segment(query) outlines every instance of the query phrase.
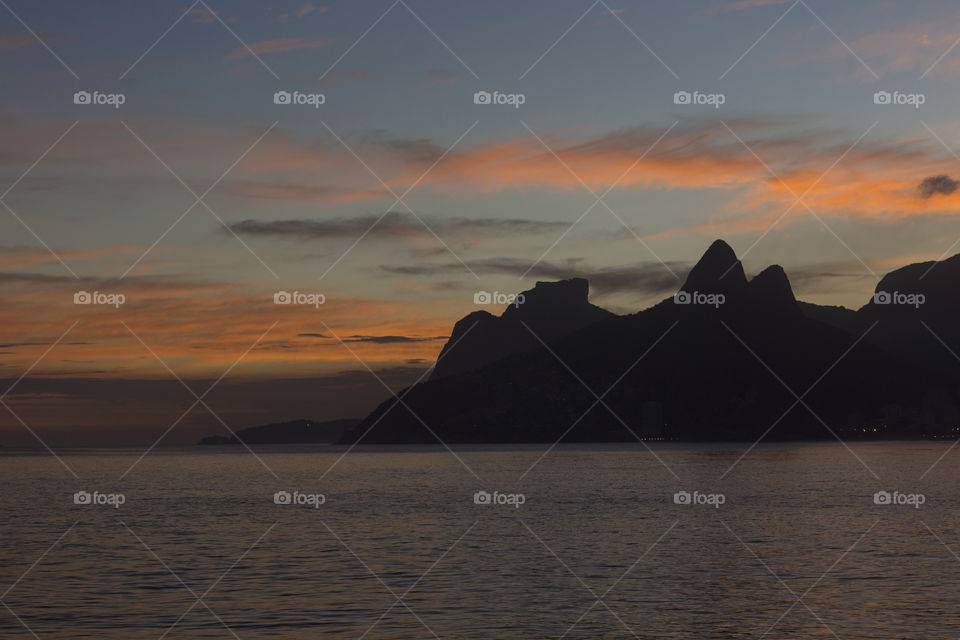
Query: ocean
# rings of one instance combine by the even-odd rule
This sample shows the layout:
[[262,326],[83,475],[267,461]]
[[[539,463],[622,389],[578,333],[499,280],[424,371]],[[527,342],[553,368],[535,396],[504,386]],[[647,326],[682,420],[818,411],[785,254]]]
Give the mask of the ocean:
[[0,637],[53,639],[226,638],[471,638],[650,638],[677,639],[780,638],[907,639],[956,638],[960,624],[960,495],[959,450],[929,442],[800,443],[794,444],[701,444],[561,445],[418,447],[260,447],[254,455],[238,447],[159,448],[152,451],[111,449],[58,451],[63,464],[45,452],[3,450],[1,454]]

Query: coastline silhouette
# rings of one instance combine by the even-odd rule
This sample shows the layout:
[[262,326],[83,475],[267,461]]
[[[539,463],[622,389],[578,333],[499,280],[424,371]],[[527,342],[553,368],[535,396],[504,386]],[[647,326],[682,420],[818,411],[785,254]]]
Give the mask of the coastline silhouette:
[[513,442],[672,440],[796,440],[830,438],[935,438],[956,436],[960,415],[960,364],[950,351],[960,342],[960,255],[935,263],[912,264],[885,275],[868,303],[856,310],[797,302],[785,270],[774,264],[749,280],[730,245],[719,239],[706,250],[676,295],[637,313],[620,316],[588,303],[588,281],[579,278],[557,282],[539,282],[499,316],[477,310],[457,322],[430,378],[386,401],[340,438],[341,443]]

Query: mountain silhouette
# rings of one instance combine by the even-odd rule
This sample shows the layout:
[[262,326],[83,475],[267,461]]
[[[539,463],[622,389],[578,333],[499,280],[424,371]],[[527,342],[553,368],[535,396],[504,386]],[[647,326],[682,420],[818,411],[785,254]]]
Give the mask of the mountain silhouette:
[[448,342],[444,345],[431,379],[436,379],[476,369],[513,354],[537,349],[542,345],[528,327],[543,341],[552,341],[597,321],[615,315],[588,302],[589,285],[586,279],[574,278],[557,282],[537,282],[534,288],[520,293],[499,317],[484,311],[473,312],[456,323]]
[[804,310],[808,315],[853,333],[857,333],[872,325],[877,325],[867,338],[870,342],[907,360],[937,371],[946,377],[954,376],[960,363],[958,359],[960,337],[960,254],[942,261],[911,264],[888,273],[877,284],[872,298],[856,312],[842,308],[829,308],[807,305]]
[[[895,347],[896,335],[876,332],[888,314],[915,320],[916,308],[869,304],[854,313],[797,302],[785,270],[774,264],[749,281],[732,248],[720,239],[711,245],[674,296],[636,314],[617,316],[587,303],[587,282],[538,283],[522,306],[509,307],[500,318],[476,312],[459,321],[438,361],[435,376],[382,403],[356,427],[347,431],[342,442],[491,442],[613,441],[655,438],[689,440],[813,439],[837,436],[936,437],[951,435],[957,424],[960,363],[949,369],[942,358],[929,361]],[[894,271],[877,286],[897,286],[900,293],[921,292],[944,298],[924,311],[932,321],[958,323],[956,286],[948,304],[949,282],[960,283],[960,261],[954,259],[936,264],[927,279],[914,264],[905,275]],[[924,325],[909,329],[919,337]]]
[[360,421],[356,419],[343,419],[321,422],[306,420],[297,420],[246,428],[238,431],[232,436],[217,435],[204,437],[199,443],[204,445],[251,444],[283,444],[332,443],[341,438],[346,430],[356,426]]

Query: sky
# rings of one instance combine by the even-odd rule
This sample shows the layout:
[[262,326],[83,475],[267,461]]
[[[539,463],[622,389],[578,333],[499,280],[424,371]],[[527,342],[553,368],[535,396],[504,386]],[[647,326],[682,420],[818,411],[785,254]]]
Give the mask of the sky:
[[960,73],[960,8],[948,1],[830,3],[823,0],[689,0],[682,3],[573,0],[468,3],[431,0],[292,2],[74,2],[6,0],[0,11],[0,204],[0,392],[0,444],[192,442],[200,435],[285,419],[358,417],[429,370],[455,321],[473,310],[476,291],[519,292],[542,280],[586,276],[594,303],[620,313],[636,312],[676,292],[691,266],[716,237],[731,243],[751,276],[772,263],[783,265],[801,300],[858,308],[891,268],[960,253],[960,171],[956,81]]

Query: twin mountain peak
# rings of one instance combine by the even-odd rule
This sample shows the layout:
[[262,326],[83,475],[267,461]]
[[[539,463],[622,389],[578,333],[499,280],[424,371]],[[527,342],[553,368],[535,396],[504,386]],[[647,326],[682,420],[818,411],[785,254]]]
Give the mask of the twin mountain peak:
[[[582,277],[554,282],[537,282],[534,288],[523,292],[515,298],[523,302],[509,305],[500,317],[483,310],[470,313],[455,324],[449,340],[442,349],[431,379],[436,379],[476,369],[514,354],[535,349],[601,320],[613,317],[613,313],[589,303],[589,282]],[[724,305],[745,306],[798,315],[802,313],[785,272],[779,265],[769,266],[749,282],[741,263],[732,248],[722,240],[716,240],[691,270],[679,291],[690,296],[714,296],[711,300],[722,300]]]

